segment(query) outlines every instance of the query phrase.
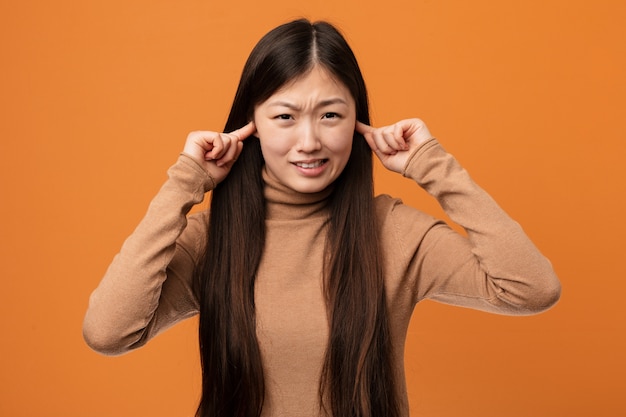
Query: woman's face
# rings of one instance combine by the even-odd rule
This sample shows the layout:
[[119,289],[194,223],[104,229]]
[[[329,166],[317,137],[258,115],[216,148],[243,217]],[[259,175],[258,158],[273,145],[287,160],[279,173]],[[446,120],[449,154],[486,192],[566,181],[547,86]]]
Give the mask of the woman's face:
[[339,176],[345,167],[351,152],[356,120],[355,103],[347,87],[321,67],[315,66],[309,73],[285,85],[264,102],[255,107],[254,119],[268,175],[294,191],[305,193],[311,193],[323,190]]

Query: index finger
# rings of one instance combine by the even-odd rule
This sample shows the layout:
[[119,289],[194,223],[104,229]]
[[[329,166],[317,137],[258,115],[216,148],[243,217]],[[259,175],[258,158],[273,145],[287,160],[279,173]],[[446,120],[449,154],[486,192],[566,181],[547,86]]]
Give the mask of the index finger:
[[370,133],[374,131],[373,127],[359,121],[356,121],[355,130],[359,133],[363,135]]
[[232,135],[236,136],[239,141],[241,141],[252,135],[256,133],[256,129],[255,125],[253,121],[250,121],[248,124],[238,129],[231,132],[229,133]]
[[360,133],[365,139],[368,144],[373,151],[377,151],[377,147],[373,139],[372,135],[376,129],[373,127],[359,121],[357,121],[355,127],[356,132]]

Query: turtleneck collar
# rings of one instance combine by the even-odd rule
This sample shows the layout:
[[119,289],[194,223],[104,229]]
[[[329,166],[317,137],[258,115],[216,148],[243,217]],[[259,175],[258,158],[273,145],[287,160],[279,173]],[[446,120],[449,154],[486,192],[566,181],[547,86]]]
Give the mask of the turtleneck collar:
[[326,216],[326,207],[333,189],[332,185],[319,192],[313,193],[300,193],[291,189],[268,175],[267,170],[263,167],[262,176],[265,184],[264,191],[264,196],[266,200],[266,215],[268,219],[277,220],[299,220],[314,217]]

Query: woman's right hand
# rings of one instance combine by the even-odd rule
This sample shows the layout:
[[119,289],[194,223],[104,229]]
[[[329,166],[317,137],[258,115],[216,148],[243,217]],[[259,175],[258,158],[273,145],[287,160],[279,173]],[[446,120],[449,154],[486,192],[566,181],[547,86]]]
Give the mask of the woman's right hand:
[[189,134],[186,141],[183,152],[188,156],[192,158],[207,171],[217,184],[223,180],[227,175],[243,149],[243,140],[257,132],[253,121],[243,127],[229,133],[223,133],[208,131],[196,131]]

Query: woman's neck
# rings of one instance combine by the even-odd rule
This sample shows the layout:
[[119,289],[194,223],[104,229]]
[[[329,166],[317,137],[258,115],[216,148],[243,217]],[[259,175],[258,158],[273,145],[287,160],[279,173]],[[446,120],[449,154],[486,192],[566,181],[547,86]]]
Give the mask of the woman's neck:
[[266,202],[266,214],[268,219],[277,220],[297,220],[315,217],[327,216],[326,208],[329,198],[332,193],[333,189],[332,185],[319,192],[313,193],[301,193],[291,189],[278,181],[270,177],[264,167],[262,174],[265,185],[264,190],[264,195]]

